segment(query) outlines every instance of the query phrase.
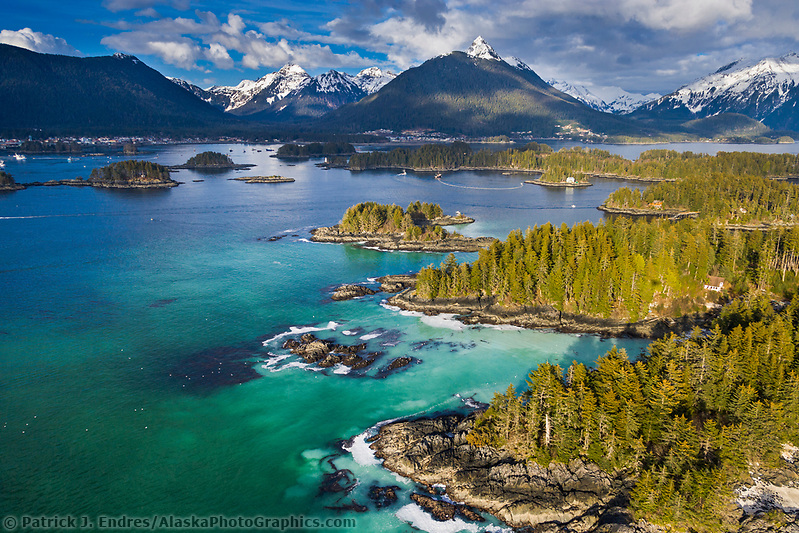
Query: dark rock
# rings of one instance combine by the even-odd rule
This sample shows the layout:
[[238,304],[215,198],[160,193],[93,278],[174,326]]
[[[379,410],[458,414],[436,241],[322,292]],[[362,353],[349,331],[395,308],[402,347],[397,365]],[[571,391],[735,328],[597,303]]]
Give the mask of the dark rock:
[[391,486],[381,487],[377,485],[372,485],[369,490],[368,496],[375,504],[378,509],[380,508],[387,507],[395,503],[398,498],[396,493],[400,488],[397,486]]
[[326,356],[323,360],[319,361],[318,366],[322,368],[328,368],[336,365],[342,362],[342,356],[333,354],[331,353]]
[[431,498],[431,497],[421,495],[417,493],[412,493],[410,498],[421,507],[427,511],[438,521],[445,521],[453,519],[455,515],[455,505],[447,502]]
[[376,294],[377,291],[363,285],[346,284],[337,288],[332,295],[331,298],[336,301],[348,300],[369,295]]
[[283,343],[282,348],[292,350],[297,348],[300,346],[300,342],[295,339],[288,339]]
[[390,371],[406,366],[411,363],[413,359],[410,357],[405,356],[394,359],[387,367],[387,370]]

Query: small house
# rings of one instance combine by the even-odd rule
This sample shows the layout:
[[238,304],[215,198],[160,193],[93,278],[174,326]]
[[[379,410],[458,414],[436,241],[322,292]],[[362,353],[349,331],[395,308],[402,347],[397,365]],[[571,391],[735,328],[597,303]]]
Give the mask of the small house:
[[663,201],[659,200],[655,200],[650,204],[653,209],[662,210],[663,206]]
[[723,278],[714,276],[709,276],[707,281],[705,285],[704,284],[704,289],[715,292],[721,292],[726,282]]
[[567,177],[565,181],[569,184],[573,184],[577,182],[576,181],[574,177],[570,176],[568,177]]

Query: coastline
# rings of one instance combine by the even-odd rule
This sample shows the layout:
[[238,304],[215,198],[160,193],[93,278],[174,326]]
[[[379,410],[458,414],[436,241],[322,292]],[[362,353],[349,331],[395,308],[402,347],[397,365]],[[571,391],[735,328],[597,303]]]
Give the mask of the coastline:
[[535,184],[540,186],[554,188],[578,188],[589,187],[593,185],[589,182],[577,182],[573,183],[561,182],[547,182],[540,179],[534,180],[525,180],[524,184],[525,183],[531,184]]
[[[370,445],[376,458],[383,459],[382,467],[425,486],[443,488],[445,494],[436,496],[433,502],[453,502],[489,513],[514,528],[531,528],[538,532],[629,533],[663,533],[674,530],[670,525],[659,526],[643,520],[636,520],[630,507],[630,496],[637,478],[632,471],[619,470],[609,473],[590,462],[575,458],[566,463],[553,462],[546,466],[516,458],[506,450],[487,446],[477,448],[468,443],[466,437],[480,411],[475,411],[468,415],[437,413],[428,417],[405,419],[382,424]],[[751,473],[751,480],[743,482],[730,509],[738,523],[737,533],[799,530],[799,518],[791,509],[791,501],[774,501],[774,494],[786,491],[796,492],[791,482],[795,468],[789,458],[783,457],[784,463],[780,468],[760,470]]]
[[699,212],[676,209],[658,209],[636,208],[623,208],[611,207],[603,203],[596,209],[610,214],[623,215],[633,217],[644,217],[648,216],[661,217],[665,217],[674,220],[678,220],[684,218],[698,218]]
[[651,318],[635,322],[601,318],[561,312],[550,306],[520,306],[509,308],[496,304],[496,297],[428,300],[417,299],[414,290],[406,290],[387,299],[387,304],[409,311],[421,312],[429,315],[444,314],[454,314],[456,319],[466,324],[512,325],[529,329],[549,329],[562,333],[596,334],[615,337],[624,336],[643,338],[658,338],[670,332],[683,333],[690,332],[694,327],[704,325],[712,318],[712,314],[686,316],[675,319],[664,317]]

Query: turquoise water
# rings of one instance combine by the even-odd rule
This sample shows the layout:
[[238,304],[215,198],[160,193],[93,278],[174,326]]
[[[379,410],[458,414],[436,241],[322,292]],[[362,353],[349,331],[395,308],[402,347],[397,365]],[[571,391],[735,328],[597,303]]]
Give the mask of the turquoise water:
[[[342,449],[339,442],[360,435],[379,422],[393,418],[465,407],[467,397],[484,402],[511,383],[520,387],[527,373],[544,360],[567,366],[573,359],[589,363],[615,343],[635,356],[647,345],[643,341],[462,325],[445,317],[420,317],[383,306],[381,295],[345,302],[330,301],[331,287],[344,282],[364,282],[384,274],[409,272],[443,260],[443,254],[391,253],[307,242],[309,228],[336,223],[348,205],[367,200],[403,205],[416,200],[441,203],[447,213],[459,210],[477,219],[475,224],[458,229],[465,234],[505,237],[509,231],[550,221],[557,224],[602,218],[595,207],[624,181],[598,181],[596,186],[567,192],[520,184],[524,178],[489,172],[449,172],[439,183],[429,174],[321,170],[312,162],[280,163],[262,145],[177,145],[147,148],[137,157],[175,165],[206,149],[229,153],[236,162],[257,164],[253,170],[211,174],[184,170],[172,175],[184,184],[165,191],[116,191],[61,187],[36,187],[0,196],[0,510],[5,515],[119,516],[188,515],[344,517],[357,520],[356,530],[409,531],[413,526],[430,530],[495,530],[491,524],[429,523],[409,499],[413,484],[382,470],[355,440]],[[369,352],[383,352],[374,368],[365,373],[308,369],[281,347],[292,327],[349,344],[367,342]],[[20,182],[88,176],[91,168],[109,163],[108,156],[85,157],[69,163],[65,157],[29,156],[26,162],[7,161],[6,169]],[[336,468],[349,468],[358,482],[350,494],[319,492],[332,453]],[[366,495],[372,483],[399,486],[399,502],[379,510]],[[296,178],[291,184],[244,184],[228,177],[279,174]],[[416,364],[381,378],[378,374],[394,357],[412,355]],[[353,500],[369,509],[363,513],[330,510]]]

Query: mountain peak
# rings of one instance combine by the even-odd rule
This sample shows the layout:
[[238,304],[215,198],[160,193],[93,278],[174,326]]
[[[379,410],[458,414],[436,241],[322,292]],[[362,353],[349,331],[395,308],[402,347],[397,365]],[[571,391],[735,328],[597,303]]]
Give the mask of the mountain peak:
[[284,75],[293,75],[308,76],[307,72],[300,66],[293,63],[288,63],[279,69],[278,73]]
[[479,35],[472,43],[466,53],[470,57],[490,60],[501,61],[502,59],[486,41]]

